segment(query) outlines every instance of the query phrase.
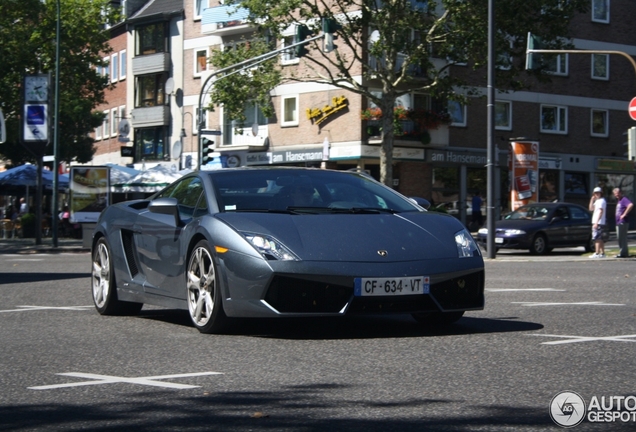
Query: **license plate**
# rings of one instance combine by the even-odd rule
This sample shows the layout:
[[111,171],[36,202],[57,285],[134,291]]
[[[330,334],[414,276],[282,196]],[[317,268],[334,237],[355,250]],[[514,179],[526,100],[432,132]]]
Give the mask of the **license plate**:
[[426,276],[414,276],[416,277],[388,278],[356,278],[354,281],[354,296],[393,296],[404,295],[427,294],[430,292],[430,277]]
[[495,243],[502,244],[503,244],[504,240],[505,239],[496,237],[495,239]]

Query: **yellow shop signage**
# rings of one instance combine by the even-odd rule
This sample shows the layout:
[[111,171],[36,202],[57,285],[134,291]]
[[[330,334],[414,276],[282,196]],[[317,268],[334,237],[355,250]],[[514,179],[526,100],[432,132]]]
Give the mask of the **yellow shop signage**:
[[321,108],[308,108],[306,111],[307,117],[309,120],[313,120],[314,124],[320,124],[332,115],[345,108],[348,106],[348,99],[344,96],[332,97],[332,104],[325,106]]

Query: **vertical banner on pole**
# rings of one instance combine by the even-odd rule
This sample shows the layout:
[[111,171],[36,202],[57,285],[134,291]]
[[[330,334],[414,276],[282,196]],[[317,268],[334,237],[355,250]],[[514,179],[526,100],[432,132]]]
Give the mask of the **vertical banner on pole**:
[[539,174],[538,170],[539,152],[539,143],[536,141],[514,141],[510,143],[509,154],[509,173],[510,195],[510,202],[511,210],[515,210],[520,206],[538,201],[538,182]]

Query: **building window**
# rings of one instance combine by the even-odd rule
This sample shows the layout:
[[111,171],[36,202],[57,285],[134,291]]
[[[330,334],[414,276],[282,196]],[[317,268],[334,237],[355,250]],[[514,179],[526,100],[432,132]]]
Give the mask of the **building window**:
[[208,63],[208,49],[195,50],[194,63],[194,77],[200,77],[207,69]]
[[104,65],[102,69],[102,75],[108,79],[110,75],[110,59],[109,57],[105,57],[104,59],[103,57]]
[[144,128],[136,129],[134,139],[135,143],[136,161],[149,160],[162,160],[167,154],[164,148],[164,143],[166,142],[167,128],[162,126],[163,127]]
[[592,21],[602,23],[610,23],[610,0],[592,0]]
[[281,126],[298,126],[299,122],[298,109],[298,95],[291,96],[286,96],[281,98],[281,109],[282,117]]
[[568,75],[568,54],[559,54],[557,55],[545,55],[544,59],[546,67],[546,72],[550,73],[554,75]]
[[115,137],[117,136],[118,124],[118,108],[114,108],[110,111],[111,115],[111,126],[110,133],[111,137]]
[[126,50],[123,50],[119,52],[120,64],[120,71],[119,75],[120,79],[121,80],[125,79],[127,74],[126,73],[127,62],[125,61],[127,60],[126,55]]
[[111,68],[111,81],[115,83],[118,79],[119,66],[118,63],[118,54],[113,54],[111,57],[111,64],[110,62]]
[[548,133],[567,134],[567,108],[561,106],[541,105],[541,132]]
[[167,32],[165,23],[162,22],[139,27],[136,33],[137,37],[136,44],[136,55],[144,55],[165,52],[167,52],[167,40],[166,36]]
[[[283,51],[281,55],[281,64],[295,64],[299,62],[299,58],[296,55],[296,48],[290,48],[290,49]],[[296,35],[288,35],[283,37],[282,41],[283,47],[290,46],[296,42]]]
[[605,80],[609,80],[609,55],[605,54],[592,54],[591,58],[592,64],[591,68],[592,70],[592,79]]
[[107,111],[102,112],[104,113],[104,117],[102,127],[103,138],[105,139],[109,138],[110,128],[110,111],[107,110]]
[[512,103],[509,101],[495,101],[495,128],[499,130],[512,130]]
[[263,114],[257,104],[248,102],[245,107],[244,112],[246,120],[241,124],[233,120],[228,120],[224,114],[225,120],[223,139],[223,145],[230,145],[234,144],[234,135],[241,136],[245,134],[251,134],[250,129],[256,124],[259,126],[263,126],[267,125],[267,119]]
[[591,135],[599,137],[606,137],[609,135],[608,130],[608,116],[609,114],[607,110],[591,109]]
[[101,140],[102,138],[102,127],[101,125],[95,128],[95,140]]
[[[194,108],[195,114],[195,120],[192,125],[193,127],[192,133],[196,135],[198,132],[198,128],[199,108],[197,107]],[[203,109],[203,124],[201,128],[205,130],[210,129],[209,124],[208,110],[207,109]]]
[[452,121],[451,126],[457,126],[464,127],[467,125],[467,121],[466,106],[463,105],[456,101],[448,101],[448,111],[451,116]]
[[162,105],[164,104],[164,85],[167,77],[163,74],[157,74],[155,75],[137,76],[137,95],[135,107],[137,108],[142,107],[150,107]]
[[208,6],[208,0],[194,0],[194,20],[200,20],[202,16],[203,12]]

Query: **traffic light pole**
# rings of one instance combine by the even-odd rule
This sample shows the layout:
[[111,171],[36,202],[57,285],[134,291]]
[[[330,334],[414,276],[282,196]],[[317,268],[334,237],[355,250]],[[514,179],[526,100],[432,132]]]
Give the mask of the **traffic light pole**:
[[325,38],[325,34],[321,34],[293,44],[269,52],[218,70],[209,75],[201,86],[198,103],[197,134],[197,170],[201,170],[202,154],[202,130],[205,123],[205,118],[203,114],[203,100],[204,96],[207,92],[208,84],[220,74],[226,73],[218,79],[226,77],[257,65],[271,59],[281,53],[309,43],[321,38]]

